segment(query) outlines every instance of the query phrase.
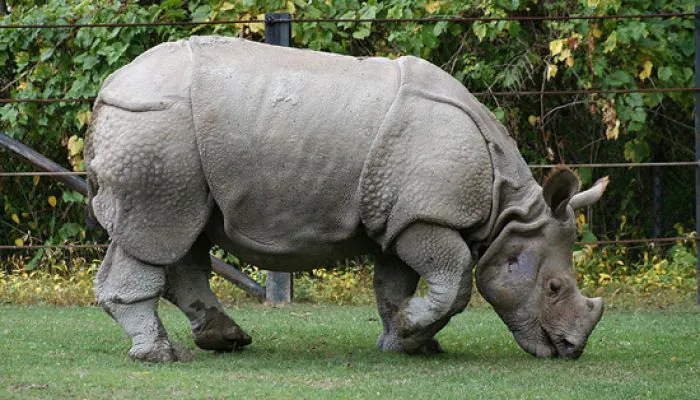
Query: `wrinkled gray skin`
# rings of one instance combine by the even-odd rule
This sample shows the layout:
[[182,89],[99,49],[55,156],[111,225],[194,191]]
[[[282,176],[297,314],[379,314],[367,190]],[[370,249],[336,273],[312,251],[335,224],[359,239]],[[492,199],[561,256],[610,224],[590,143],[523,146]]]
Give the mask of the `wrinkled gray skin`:
[[[153,48],[106,79],[96,102],[86,148],[92,214],[113,238],[96,280],[97,300],[132,338],[131,358],[153,362],[189,359],[189,353],[169,340],[156,311],[160,296],[177,305],[190,319],[196,345],[204,349],[230,351],[251,343],[251,339],[224,311],[208,286],[208,250],[215,244],[268,270],[299,271],[359,254],[376,254],[375,288],[378,308],[384,327],[377,344],[381,350],[414,353],[435,353],[443,350],[433,336],[469,303],[474,265],[478,288],[503,319],[522,348],[537,356],[579,357],[602,312],[602,300],[583,298],[574,283],[571,252],[575,232],[573,208],[590,205],[601,196],[607,181],[579,194],[577,178],[567,169],[556,168],[542,188],[535,181],[504,127],[458,82],[433,65],[413,57],[363,59],[263,45],[236,39],[194,38]],[[428,294],[413,297],[420,277],[428,282]]]

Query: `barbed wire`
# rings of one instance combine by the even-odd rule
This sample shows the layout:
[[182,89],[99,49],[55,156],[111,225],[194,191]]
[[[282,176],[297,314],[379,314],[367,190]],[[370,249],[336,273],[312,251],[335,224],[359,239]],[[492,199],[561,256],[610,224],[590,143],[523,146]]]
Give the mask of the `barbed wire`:
[[[627,244],[643,244],[662,243],[699,241],[700,237],[695,237],[683,236],[681,237],[667,237],[653,238],[631,239],[600,240],[594,241],[578,241],[573,244],[577,245],[591,246],[602,245]],[[102,249],[107,248],[110,244],[66,244],[62,245],[0,245],[0,250],[29,250],[46,249],[69,250],[95,248]]]
[[0,25],[0,29],[66,29],[99,28],[146,27],[179,26],[235,25],[257,23],[277,24],[282,23],[373,23],[377,24],[390,23],[438,23],[442,22],[455,23],[514,21],[530,22],[541,21],[601,20],[645,19],[658,18],[664,19],[669,18],[680,18],[693,17],[699,14],[692,12],[675,12],[671,13],[625,14],[576,16],[524,16],[490,17],[439,16],[431,17],[409,18],[286,18],[244,19],[209,21],[166,21],[119,23],[95,23],[37,24],[22,24]]
[[[477,97],[496,96],[521,96],[542,95],[546,96],[561,95],[581,95],[604,94],[629,94],[638,93],[642,94],[655,93],[682,92],[700,92],[700,88],[635,88],[631,89],[592,89],[570,90],[510,91],[500,91],[492,92],[488,91],[472,92],[471,94]],[[91,97],[89,98],[38,98],[34,99],[28,98],[0,98],[0,104],[15,103],[49,103],[72,102],[92,102],[97,98]]]

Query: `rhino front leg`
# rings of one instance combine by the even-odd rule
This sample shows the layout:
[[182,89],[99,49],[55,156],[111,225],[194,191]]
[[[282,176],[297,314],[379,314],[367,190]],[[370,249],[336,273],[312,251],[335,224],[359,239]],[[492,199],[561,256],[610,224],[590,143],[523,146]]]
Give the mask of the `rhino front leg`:
[[167,268],[167,282],[164,295],[166,299],[174,304],[189,318],[195,343],[199,347],[206,350],[225,351],[232,351],[252,343],[251,337],[238,326],[226,313],[209,286],[209,277],[211,273],[211,262],[209,256],[210,242],[204,237],[200,237],[191,250],[181,261]]
[[398,320],[400,342],[406,352],[413,353],[422,351],[425,346],[429,346],[434,335],[444,327],[452,316],[462,311],[467,305],[471,297],[472,281],[472,259],[470,250],[458,232],[448,227],[418,222],[408,227],[397,239],[395,245],[395,252],[401,259],[425,279],[428,285],[428,294],[424,297],[414,297],[405,302],[399,311]]
[[[420,275],[396,256],[384,254],[376,256],[374,275],[374,287],[378,310],[383,324],[383,331],[376,343],[380,351],[405,352],[399,336],[399,324],[398,320],[399,310],[406,301],[414,295]],[[426,354],[444,352],[436,339],[431,338],[417,351]]]
[[133,359],[150,362],[185,361],[191,359],[191,352],[187,349],[171,343],[157,313],[158,301],[165,283],[165,272],[163,267],[148,265],[130,256],[116,243],[112,242],[97,275],[95,286],[95,292],[98,302],[115,321],[120,324],[132,340],[132,346],[128,354]]

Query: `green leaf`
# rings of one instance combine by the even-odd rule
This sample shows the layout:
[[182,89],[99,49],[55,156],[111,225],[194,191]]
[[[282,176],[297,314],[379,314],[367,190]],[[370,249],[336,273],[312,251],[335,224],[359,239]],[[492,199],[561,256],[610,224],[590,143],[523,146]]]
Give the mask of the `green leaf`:
[[639,139],[635,139],[630,141],[625,144],[624,152],[624,156],[627,161],[634,162],[643,162],[648,159],[651,153],[648,143]]
[[370,30],[368,27],[362,26],[363,27],[358,27],[352,34],[353,38],[358,39],[363,39],[369,36],[370,34]]
[[63,201],[67,203],[84,203],[85,201],[85,197],[81,193],[70,190],[65,190],[62,197]]
[[613,33],[609,35],[604,44],[604,53],[609,53],[615,50],[615,49],[617,45],[617,34],[618,33],[614,32]]
[[59,229],[59,235],[62,240],[69,240],[74,238],[80,234],[83,229],[82,226],[76,223],[64,223]]
[[42,258],[44,253],[44,250],[45,249],[41,248],[37,250],[35,254],[29,262],[25,265],[24,269],[29,271],[33,270],[37,268]]
[[604,80],[608,85],[615,87],[625,86],[626,85],[633,82],[633,78],[629,73],[622,70],[618,70],[610,74],[605,77]]
[[586,186],[592,183],[592,169],[590,168],[578,168],[577,171],[581,185],[585,187]]
[[208,5],[201,5],[195,9],[192,13],[191,15],[192,21],[196,22],[200,22],[207,21],[209,18],[211,11],[211,7]]
[[673,74],[672,71],[673,70],[669,67],[666,66],[658,68],[657,72],[657,76],[658,76],[660,80],[665,81],[671,80],[670,79]]
[[477,37],[480,42],[486,37],[487,32],[487,28],[486,24],[477,22],[473,24],[473,28],[472,29],[474,33]]
[[447,26],[447,22],[443,21],[439,21],[441,22],[436,23],[433,29],[433,35],[438,36],[440,36],[446,29],[448,25]]
[[41,50],[40,55],[40,61],[43,61],[41,62],[48,60],[53,54],[55,50],[55,48],[53,47],[48,47],[50,48],[45,48]]

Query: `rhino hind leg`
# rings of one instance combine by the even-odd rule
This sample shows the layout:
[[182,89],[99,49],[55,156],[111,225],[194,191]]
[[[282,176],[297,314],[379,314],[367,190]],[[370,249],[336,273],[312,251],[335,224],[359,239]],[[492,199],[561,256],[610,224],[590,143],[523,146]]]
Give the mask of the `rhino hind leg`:
[[[377,342],[378,350],[392,352],[405,352],[399,336],[399,324],[398,317],[401,306],[414,295],[420,275],[395,256],[382,254],[377,256],[375,263],[374,276],[374,287],[378,310],[383,324],[383,330]],[[443,353],[444,351],[436,339],[431,338],[419,348],[416,352],[423,354]]]
[[157,312],[158,301],[165,284],[165,272],[163,267],[150,265],[139,261],[126,253],[118,244],[112,242],[100,267],[95,284],[95,292],[98,302],[103,308],[126,332],[133,342],[129,354],[132,359],[149,362],[189,361],[192,356],[189,350],[170,341]]
[[226,313],[209,286],[209,278],[211,271],[211,264],[209,256],[209,251],[211,244],[204,236],[200,236],[190,251],[182,260],[166,269],[167,282],[165,289],[164,298],[174,304],[187,316],[190,321],[195,344],[201,349],[227,352],[239,349],[251,343],[251,337],[238,326]]
[[458,232],[448,227],[418,222],[408,227],[395,241],[395,252],[402,260],[424,278],[428,285],[428,293],[423,297],[416,296],[406,300],[398,311],[397,320],[399,338],[404,351],[410,353],[419,353],[433,346],[433,336],[437,333],[449,322],[450,318],[464,309],[470,300],[472,287],[472,259],[470,250]]

